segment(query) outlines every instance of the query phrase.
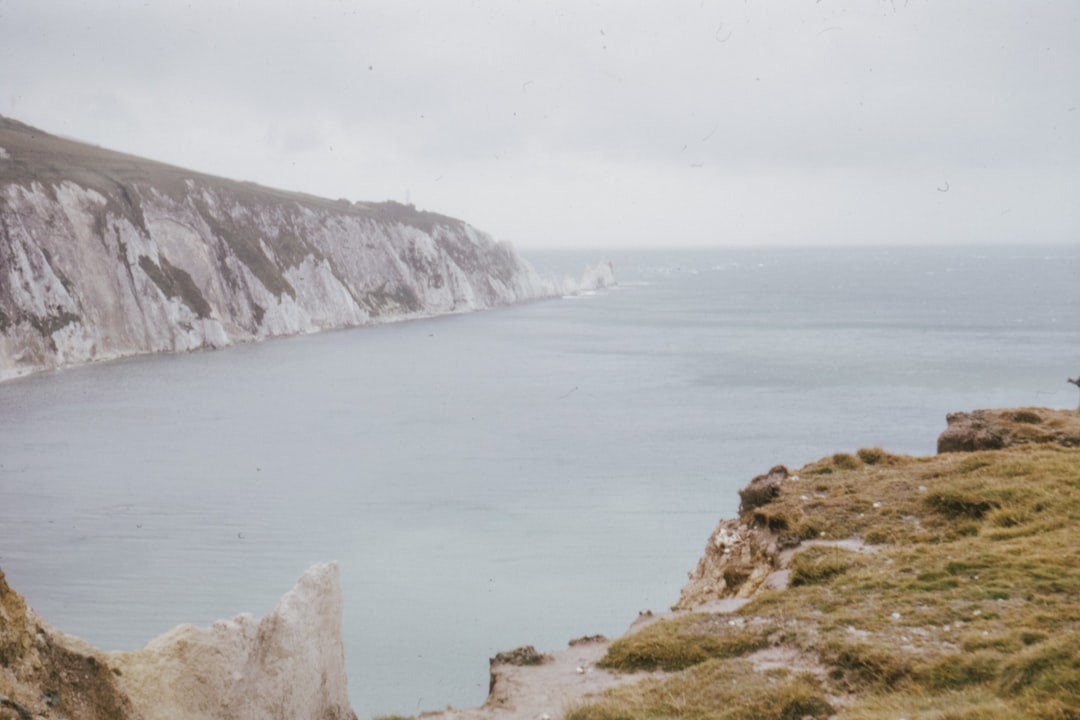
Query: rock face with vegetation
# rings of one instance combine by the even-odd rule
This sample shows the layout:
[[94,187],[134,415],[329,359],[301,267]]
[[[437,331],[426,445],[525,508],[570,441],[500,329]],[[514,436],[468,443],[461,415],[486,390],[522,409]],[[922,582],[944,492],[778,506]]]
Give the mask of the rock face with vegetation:
[[938,437],[937,452],[970,452],[978,450],[1000,449],[1029,443],[1052,443],[1070,447],[1080,447],[1080,412],[1034,408],[1020,408],[1004,410],[978,410],[968,413],[963,412],[951,413],[947,416],[948,428]]
[[[876,448],[832,455],[789,474],[775,469],[749,485],[738,520],[724,521],[713,534],[676,607],[686,610],[613,642],[598,665],[612,672],[651,673],[634,685],[616,688],[571,710],[570,720],[631,720],[637,718],[813,718],[974,720],[984,718],[1080,719],[1080,452],[1073,433],[1080,421],[1076,413],[1042,408],[972,412],[979,425],[965,421],[968,436],[1000,438],[994,449],[944,452],[932,457],[897,456]],[[943,437],[943,450],[965,450],[968,441],[953,446],[960,424],[956,415]],[[709,601],[736,595],[746,600],[734,610],[716,612]]]
[[357,720],[348,700],[341,630],[342,596],[336,563],[313,566],[271,612],[258,620],[246,615],[205,628],[184,625],[169,632],[136,651],[105,653],[48,626],[0,576],[0,718],[65,717],[74,720],[292,720],[299,717],[323,720]]
[[73,720],[90,720],[98,718],[114,718],[121,720],[139,717],[131,701],[119,686],[120,679],[105,662],[102,654],[52,629],[26,605],[22,597],[7,585],[6,579],[0,570],[0,718],[7,719],[29,720],[33,717],[67,717]]
[[[366,203],[328,200],[221,179],[55,137],[0,116],[0,379],[40,369],[149,352],[175,352],[381,321],[472,310],[564,293],[566,289],[542,280],[513,250],[458,220],[392,202]],[[609,271],[591,279],[601,285],[612,281]]]

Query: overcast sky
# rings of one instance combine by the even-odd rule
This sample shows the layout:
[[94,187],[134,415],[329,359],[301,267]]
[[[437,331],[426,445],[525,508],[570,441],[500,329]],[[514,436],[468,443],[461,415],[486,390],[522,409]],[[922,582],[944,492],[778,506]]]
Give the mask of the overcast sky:
[[1080,242],[1080,3],[1075,0],[726,0],[600,1],[206,0],[179,1],[0,0],[0,113],[52,132],[214,174],[336,198],[404,201],[463,219],[520,248],[573,246],[1037,242]]

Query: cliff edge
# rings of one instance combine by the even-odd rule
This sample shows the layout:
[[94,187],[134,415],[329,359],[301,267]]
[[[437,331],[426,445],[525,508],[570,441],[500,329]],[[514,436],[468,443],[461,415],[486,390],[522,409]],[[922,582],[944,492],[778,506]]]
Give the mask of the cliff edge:
[[[859,548],[863,536],[827,539],[820,536],[825,522],[810,510],[819,508],[824,478],[843,470],[866,470],[904,464],[910,461],[875,448],[859,450],[855,455],[839,453],[810,465],[798,475],[791,474],[785,466],[777,466],[753,479],[740,493],[739,517],[721,520],[710,537],[695,569],[691,571],[674,609],[689,610],[719,599],[735,598],[748,599],[764,589],[783,588],[788,580],[788,567],[796,549],[825,544]],[[1023,446],[1053,445],[1069,448],[1080,447],[1080,412],[1065,410],[1031,407],[1007,409],[987,409],[947,414],[947,428],[938,436],[937,453],[969,453]],[[798,502],[772,502],[778,498],[798,492]],[[866,528],[872,540],[881,536],[881,528]]]
[[263,720],[307,718],[322,720],[357,720],[348,699],[341,629],[342,595],[337,564],[312,566],[269,614],[258,619],[245,615],[204,628],[183,625],[155,639],[138,651],[106,653],[50,627],[9,587],[0,572],[0,718],[63,717],[79,720],[106,718],[113,720]]
[[[506,244],[500,244],[463,221],[392,202],[370,203],[330,200],[214,177],[54,136],[0,116],[0,380],[43,369],[143,353],[187,351],[320,330],[479,309],[568,293],[567,284],[544,280]],[[582,280],[593,288],[614,283],[606,264]]]
[[[493,659],[491,696],[482,708],[434,713],[429,720],[503,720],[562,717],[568,720],[648,720],[659,717],[718,718],[959,718],[1012,717],[1051,719],[1080,717],[1080,569],[1075,548],[1080,547],[1080,450],[1070,429],[1080,424],[1075,411],[1023,408],[950,415],[942,453],[927,457],[896,455],[876,447],[836,453],[792,471],[778,465],[755,478],[740,492],[739,517],[720,521],[671,614],[644,614],[624,637],[541,656],[540,665],[519,666]],[[971,432],[1009,439],[991,449],[947,450],[961,418],[975,416],[982,425]]]
[[1019,717],[1044,719],[1080,717],[1079,563],[1080,524],[1080,417],[1076,412],[1039,407],[950,414],[935,456],[913,458],[873,448],[831,455],[793,471],[779,465],[753,479],[740,493],[739,516],[719,523],[681,594],[674,614],[612,643],[597,667],[628,673],[667,671],[666,677],[612,690],[565,713],[567,720],[645,720],[656,717],[935,718]]

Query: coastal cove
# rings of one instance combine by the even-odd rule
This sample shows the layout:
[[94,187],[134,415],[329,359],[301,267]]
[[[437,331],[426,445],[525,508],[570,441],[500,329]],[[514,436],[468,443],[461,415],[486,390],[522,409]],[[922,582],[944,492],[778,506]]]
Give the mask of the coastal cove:
[[[1076,334],[1080,321],[1080,255],[1073,247],[739,250],[613,254],[619,287],[572,299],[545,301],[478,313],[300,337],[197,354],[139,358],[0,383],[0,564],[9,580],[48,621],[103,648],[132,649],[180,622],[203,624],[244,611],[265,613],[310,563],[339,560],[345,601],[344,633],[352,702],[360,717],[480,704],[487,692],[487,660],[498,651],[524,644],[553,649],[582,634],[619,635],[639,610],[672,605],[716,520],[735,514],[738,487],[777,462],[795,467],[835,451],[880,445],[895,453],[930,454],[947,412],[978,407],[1075,406]],[[596,254],[526,254],[543,276],[578,275]]]

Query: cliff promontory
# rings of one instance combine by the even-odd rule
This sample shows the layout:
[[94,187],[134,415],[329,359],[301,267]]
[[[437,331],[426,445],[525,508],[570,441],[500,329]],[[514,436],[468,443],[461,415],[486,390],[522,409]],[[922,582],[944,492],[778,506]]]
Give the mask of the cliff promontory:
[[[218,178],[56,137],[0,116],[0,380],[41,369],[143,353],[187,351],[319,330],[483,308],[566,293],[567,287],[543,279],[511,249],[461,221],[401,204],[334,201]],[[608,267],[588,279],[595,286],[613,282]]]
[[708,718],[927,718],[965,720],[994,717],[1057,719],[1080,717],[1080,452],[1076,440],[1080,414],[1042,407],[951,414],[934,457],[910,457],[871,448],[831,455],[793,471],[777,465],[742,489],[739,516],[719,523],[681,594],[676,614],[614,641],[596,666],[609,671],[667,673],[590,698],[567,714],[568,720],[642,720],[659,717]]

